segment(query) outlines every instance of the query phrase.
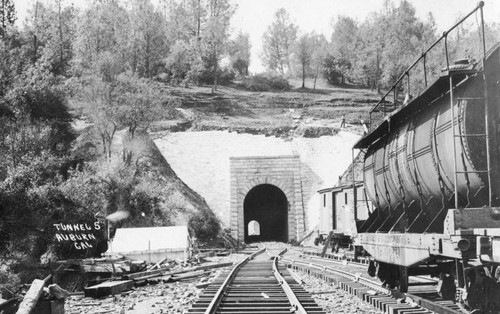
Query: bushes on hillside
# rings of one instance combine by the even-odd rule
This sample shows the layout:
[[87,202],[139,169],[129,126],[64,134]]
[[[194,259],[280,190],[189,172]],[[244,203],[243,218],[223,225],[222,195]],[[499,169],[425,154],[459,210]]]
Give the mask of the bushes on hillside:
[[291,86],[287,80],[284,77],[271,74],[260,74],[248,77],[245,77],[242,82],[245,87],[250,90],[255,91],[269,91],[273,90],[276,91],[290,90]]
[[188,223],[188,227],[192,233],[199,239],[203,241],[208,241],[215,238],[218,234],[221,229],[220,223],[214,213],[206,209],[202,209],[197,212],[192,214],[190,218]]
[[[225,68],[223,69],[218,69],[217,74],[217,84],[224,85],[226,85],[235,79],[235,74],[232,70]],[[210,85],[213,84],[214,80],[214,74],[212,70],[208,69],[201,72],[199,78],[199,83],[204,84]]]

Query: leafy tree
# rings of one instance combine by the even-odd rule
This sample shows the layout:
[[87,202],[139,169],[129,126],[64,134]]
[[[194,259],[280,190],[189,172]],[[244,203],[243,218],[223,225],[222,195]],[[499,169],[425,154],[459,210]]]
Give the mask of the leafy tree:
[[269,70],[278,70],[283,76],[290,68],[290,57],[292,52],[292,48],[297,36],[298,27],[290,21],[289,15],[285,9],[281,8],[275,13],[273,22],[267,29],[263,37],[263,49],[264,51],[263,60]]
[[77,10],[72,6],[67,6],[63,7],[62,0],[58,0],[53,4],[45,4],[39,1],[36,1],[29,13],[23,32],[27,42],[32,43],[29,45],[25,45],[29,57],[33,63],[40,61],[50,66],[49,70],[55,74],[66,74],[70,67],[70,61],[73,55],[72,41],[75,35]]
[[112,84],[96,76],[86,76],[81,78],[74,92],[75,94],[74,101],[82,107],[84,114],[93,122],[93,129],[101,142],[102,153],[109,161],[111,157],[111,145],[114,137],[118,129],[122,127],[119,123],[116,112],[113,107],[114,100],[113,97],[115,96],[112,92],[113,88]]
[[250,62],[250,52],[251,46],[249,36],[249,34],[240,32],[235,39],[231,41],[229,48],[229,53],[231,61],[231,66],[239,75],[244,76],[249,75],[248,69]]
[[351,73],[349,73],[352,68],[352,64],[356,63],[356,57],[355,53],[358,40],[357,38],[358,28],[357,24],[351,17],[340,16],[335,24],[331,42],[332,50],[332,55],[335,59],[336,68],[335,71],[340,71],[341,77],[340,84],[345,84],[345,78]]
[[[173,2],[169,4],[169,13],[167,27],[167,35],[169,42],[176,43],[176,50],[170,49],[177,55],[181,48],[183,49],[187,48],[187,52],[185,59],[189,68],[186,77],[197,84],[202,82],[212,84],[213,91],[217,88],[219,77],[222,72],[220,68],[220,62],[227,55],[229,46],[229,22],[235,11],[235,6],[228,0],[184,0],[177,2]],[[175,57],[167,57],[168,68],[177,68],[173,72],[179,73],[179,67],[177,67],[173,64]],[[183,64],[180,68],[185,68]],[[183,45],[179,44],[183,41]]]
[[172,76],[172,80],[174,84],[179,84],[180,80],[184,80],[187,76],[190,69],[191,65],[190,61],[188,57],[190,53],[188,44],[181,40],[177,40],[171,49],[169,54],[165,61],[165,66],[170,72]]
[[202,35],[203,55],[206,70],[212,70],[213,83],[212,92],[214,92],[217,88],[219,76],[219,70],[221,59],[227,54],[229,33],[230,19],[233,15],[235,11],[235,7],[231,4],[229,0],[208,0],[208,18],[204,32]]
[[168,5],[168,13],[169,11],[167,26],[168,37],[173,41],[180,40],[187,42],[193,37],[200,38],[203,31],[203,28],[207,20],[207,15],[208,9],[207,0],[183,0],[179,1],[171,1]]
[[313,33],[311,35],[311,44],[314,48],[312,52],[311,59],[311,63],[312,73],[314,78],[313,89],[316,89],[316,84],[317,78],[322,71],[323,67],[323,63],[328,54],[328,50],[329,44],[324,36]]
[[345,83],[344,74],[352,67],[349,61],[345,59],[338,59],[331,55],[327,55],[323,61],[324,75],[328,82],[333,85],[340,85]]
[[357,46],[356,61],[353,72],[353,78],[358,81],[358,84],[362,84],[380,92],[381,58],[381,53],[383,49],[384,37],[382,25],[384,22],[375,15],[373,15],[359,27],[358,32],[359,40]]
[[301,69],[302,77],[302,88],[305,88],[305,80],[306,76],[311,72],[311,65],[314,47],[313,44],[313,40],[310,34],[304,34],[298,39],[293,48],[295,57]]
[[134,138],[136,131],[146,131],[150,124],[160,116],[163,108],[163,102],[167,103],[166,94],[161,84],[144,79],[140,79],[133,76],[121,75],[118,79],[115,86],[112,91],[114,101],[113,108],[117,115],[118,124],[127,128],[130,139]]
[[29,63],[26,59],[25,54],[24,41],[20,33],[14,29],[12,29],[7,31],[6,35],[2,38],[0,38],[0,61],[0,107],[2,102],[2,98],[7,93],[14,83],[19,75],[28,67]]
[[67,107],[65,93],[58,85],[55,77],[42,68],[32,67],[22,79],[18,79],[4,97],[5,105],[8,111],[6,122],[7,126],[4,130],[3,137],[3,145],[6,149],[6,159],[13,170],[26,156],[36,156],[46,152],[61,156],[68,152],[74,135],[70,126],[70,118]]
[[[109,81],[110,77],[106,77],[107,74],[115,76],[125,70],[130,50],[128,44],[130,30],[128,12],[116,1],[104,1],[102,2],[93,2],[79,17],[77,24],[77,30],[73,45],[74,49],[74,57],[72,61],[72,69],[74,74],[79,75],[85,74],[96,75],[104,75],[104,80]],[[103,66],[112,72],[103,72]],[[104,62],[100,60],[104,58]]]
[[3,38],[7,33],[7,28],[13,25],[16,19],[16,15],[14,3],[11,2],[11,0],[1,0],[0,5],[0,38]]
[[133,74],[137,73],[140,77],[151,77],[157,74],[162,67],[162,62],[167,51],[167,40],[164,31],[165,29],[164,18],[161,13],[157,10],[149,0],[133,1],[130,11],[130,28],[129,43],[130,50],[125,52],[129,55],[128,59]]

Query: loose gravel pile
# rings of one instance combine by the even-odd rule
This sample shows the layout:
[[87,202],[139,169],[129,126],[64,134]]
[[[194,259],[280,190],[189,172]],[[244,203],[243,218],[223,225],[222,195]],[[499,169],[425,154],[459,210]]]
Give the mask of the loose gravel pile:
[[352,295],[348,294],[334,284],[325,282],[325,281],[301,272],[297,272],[304,282],[303,286],[305,290],[312,294],[312,296],[319,306],[323,308],[328,313],[371,313],[376,314],[383,313],[375,308]]

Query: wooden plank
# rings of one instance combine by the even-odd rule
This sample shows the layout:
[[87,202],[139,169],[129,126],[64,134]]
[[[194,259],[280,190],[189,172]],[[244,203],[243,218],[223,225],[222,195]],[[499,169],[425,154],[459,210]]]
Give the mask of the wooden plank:
[[212,283],[210,282],[203,282],[205,283],[200,283],[195,285],[195,287],[199,289],[203,289],[207,287]]
[[330,242],[332,238],[333,234],[333,231],[330,231],[328,236],[325,242],[324,246],[322,250],[321,257],[324,257],[329,246],[330,246]]
[[130,274],[122,276],[127,279],[136,280],[138,281],[158,276],[171,275],[195,271],[200,270],[206,270],[230,266],[234,264],[231,262],[224,262],[226,263],[221,263],[197,266],[176,271],[168,271],[168,269],[163,269],[147,271]]
[[233,242],[232,239],[231,239],[224,234],[222,233],[220,233],[220,237],[231,247],[229,248],[236,249],[237,247],[237,243]]
[[175,281],[189,278],[198,277],[203,275],[207,273],[207,272],[202,270],[198,270],[198,271],[189,272],[187,273],[177,274],[172,276],[171,280]]
[[119,267],[114,267],[114,264],[103,264],[101,265],[82,265],[80,266],[82,271],[86,273],[113,273],[113,272],[118,274],[123,273],[122,269]]
[[134,282],[139,282],[153,278],[163,276],[165,275],[162,273],[157,273],[159,274],[154,274],[138,277],[134,277],[136,278],[132,279]]
[[85,297],[90,297],[97,298],[109,295],[120,293],[123,291],[128,290],[133,288],[134,282],[131,280],[123,280],[121,281],[110,281],[106,282],[90,287],[84,288]]
[[167,272],[168,272],[169,269],[159,269],[155,270],[152,270],[140,272],[129,274],[124,275],[123,277],[127,279],[131,279],[134,280],[134,279],[146,276],[153,275],[158,274],[156,275],[161,275]]
[[219,263],[215,264],[203,265],[198,266],[188,269],[184,270],[186,271],[203,270],[205,270],[219,268],[230,266],[234,265],[233,264],[233,262],[227,262],[223,263]]
[[[150,270],[153,270],[160,267],[160,265],[166,261],[167,261],[168,258],[166,256],[165,258],[159,261],[159,262],[152,266]],[[168,268],[170,268],[169,266]]]
[[310,237],[315,231],[316,230],[313,230],[311,231],[306,235],[301,238],[298,242],[297,245],[301,245],[303,241],[304,241]]
[[37,303],[43,291],[43,288],[48,280],[49,280],[51,276],[46,277],[48,278],[42,279],[44,280],[36,279],[31,284],[30,288],[26,294],[18,309],[17,314],[29,314],[33,310]]

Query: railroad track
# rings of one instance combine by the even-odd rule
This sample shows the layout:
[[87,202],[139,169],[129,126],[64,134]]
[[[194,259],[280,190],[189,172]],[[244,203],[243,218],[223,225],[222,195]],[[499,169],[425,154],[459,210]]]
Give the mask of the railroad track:
[[309,294],[289,275],[285,267],[279,264],[279,254],[285,251],[275,249],[271,250],[260,249],[229,271],[222,275],[208,287],[187,313],[271,313],[275,314],[306,313],[325,313],[315,302]]
[[[362,267],[367,268],[366,262],[358,263],[352,260],[347,261],[342,259],[340,254],[331,254],[331,256],[324,258],[319,257],[319,253],[314,253],[307,251],[300,252],[295,250],[290,252],[282,261],[288,264],[291,268],[320,278],[326,281],[333,282],[345,291],[358,297],[384,312],[389,313],[438,313],[449,314],[464,313],[459,306],[450,301],[442,300],[436,292],[436,287],[437,281],[426,277],[414,277],[410,285],[408,293],[403,294],[398,291],[381,287],[381,282],[370,280],[359,274],[353,274],[352,271],[342,271],[337,265],[348,262],[349,266]],[[401,300],[405,300],[404,304]]]

